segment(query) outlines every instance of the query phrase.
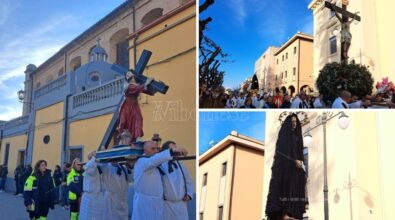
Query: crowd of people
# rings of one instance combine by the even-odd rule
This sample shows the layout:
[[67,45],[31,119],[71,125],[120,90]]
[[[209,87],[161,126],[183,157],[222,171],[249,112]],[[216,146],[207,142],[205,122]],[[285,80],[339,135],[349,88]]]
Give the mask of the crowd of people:
[[359,97],[344,89],[335,100],[329,100],[321,94],[310,93],[302,90],[297,93],[291,92],[283,88],[283,89],[276,88],[274,91],[268,92],[253,90],[241,92],[225,92],[225,88],[209,89],[204,83],[200,88],[199,95],[199,108],[243,108],[277,109],[282,108],[284,109],[295,108],[299,109],[322,108],[395,108],[395,101],[394,90],[390,89],[385,91],[379,91],[375,96],[369,95]]
[[[63,163],[63,170],[57,164],[53,172],[47,168],[47,163],[44,159],[37,161],[33,169],[30,165],[24,166],[20,165],[15,170],[16,195],[23,194],[25,206],[29,214],[30,219],[46,219],[50,209],[54,209],[56,203],[70,210],[70,219],[97,220],[117,219],[122,220],[130,219],[137,220],[152,220],[160,218],[167,220],[179,220],[188,219],[187,202],[193,199],[193,182],[188,170],[182,162],[174,159],[175,156],[186,155],[188,151],[177,146],[174,141],[167,141],[161,146],[159,141],[147,141],[143,143],[144,155],[136,160],[123,163],[96,163],[96,150],[88,154],[88,161],[84,166],[78,157],[70,163]],[[0,166],[1,186],[4,186],[8,171],[6,167]],[[133,181],[134,195],[133,199],[128,197],[129,185]],[[133,200],[133,212],[129,213],[128,200]]]

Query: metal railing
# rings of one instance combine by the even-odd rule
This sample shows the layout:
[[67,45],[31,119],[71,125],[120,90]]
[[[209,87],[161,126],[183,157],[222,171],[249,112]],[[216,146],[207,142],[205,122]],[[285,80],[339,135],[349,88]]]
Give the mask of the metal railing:
[[55,90],[59,89],[67,84],[67,75],[64,75],[60,77],[39,88],[34,91],[34,99],[36,99]]
[[22,116],[11,120],[8,122],[7,122],[3,125],[4,127],[4,129],[9,129],[23,125],[27,124],[29,121],[29,115],[25,115],[27,116]]

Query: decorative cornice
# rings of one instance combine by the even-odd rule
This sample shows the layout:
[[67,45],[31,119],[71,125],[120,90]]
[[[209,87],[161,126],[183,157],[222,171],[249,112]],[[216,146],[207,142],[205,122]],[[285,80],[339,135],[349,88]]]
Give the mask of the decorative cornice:
[[313,10],[314,10],[326,0],[312,0],[312,2],[308,5],[308,9]]

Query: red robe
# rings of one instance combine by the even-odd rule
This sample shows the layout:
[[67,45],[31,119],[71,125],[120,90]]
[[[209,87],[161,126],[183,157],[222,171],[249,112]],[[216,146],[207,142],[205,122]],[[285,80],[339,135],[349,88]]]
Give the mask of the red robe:
[[144,91],[145,86],[141,85],[129,84],[129,85],[125,93],[125,99],[121,106],[120,113],[120,120],[118,128],[118,134],[121,135],[124,129],[128,129],[132,137],[131,142],[135,142],[137,137],[141,137],[144,135],[143,130],[143,119],[142,114],[139,107],[138,100],[139,94]]

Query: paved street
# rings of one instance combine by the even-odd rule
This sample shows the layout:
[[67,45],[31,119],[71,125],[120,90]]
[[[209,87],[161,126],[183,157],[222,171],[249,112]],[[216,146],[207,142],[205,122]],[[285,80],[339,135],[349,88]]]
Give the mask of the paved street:
[[[11,193],[7,193],[3,192],[1,193],[0,194],[0,219],[15,220],[22,220],[29,219],[29,218],[23,203],[23,197],[21,196],[15,196]],[[65,210],[61,207],[57,205],[56,207],[55,205],[55,210],[50,209],[49,214],[47,218],[49,220],[67,220],[69,216],[69,212]]]

